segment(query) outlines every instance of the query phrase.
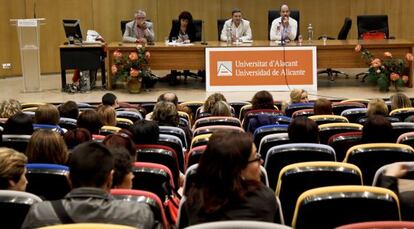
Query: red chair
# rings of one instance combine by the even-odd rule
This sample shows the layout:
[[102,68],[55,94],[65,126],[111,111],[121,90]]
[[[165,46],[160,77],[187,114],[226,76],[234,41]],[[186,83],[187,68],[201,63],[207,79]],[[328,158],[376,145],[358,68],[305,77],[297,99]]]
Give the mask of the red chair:
[[342,161],[345,157],[346,153],[351,147],[356,145],[361,144],[362,132],[360,131],[355,131],[357,132],[352,132],[342,133],[336,134],[330,137],[328,141],[328,145],[329,145],[335,150],[336,156],[336,160],[338,161]]
[[313,108],[309,108],[311,109],[304,109],[295,111],[292,115],[292,118],[301,117],[308,117],[314,115],[314,111]]
[[366,222],[349,224],[338,227],[335,228],[337,229],[387,229],[414,229],[414,222],[406,221],[376,221],[372,222]]
[[188,168],[193,165],[199,163],[199,161],[206,148],[206,145],[201,145],[203,146],[198,146],[191,149],[189,153],[187,154],[186,161],[186,168]]
[[227,130],[233,130],[241,132],[245,132],[244,131],[242,128],[235,126],[216,125],[215,125],[211,126],[207,126],[201,127],[198,128],[193,131],[193,137],[195,137],[199,135],[213,133],[214,131]]

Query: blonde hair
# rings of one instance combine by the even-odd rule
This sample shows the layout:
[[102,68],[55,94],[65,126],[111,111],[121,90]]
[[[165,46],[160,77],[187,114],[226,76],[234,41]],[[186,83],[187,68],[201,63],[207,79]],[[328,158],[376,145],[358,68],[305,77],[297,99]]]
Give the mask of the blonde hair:
[[411,100],[403,93],[399,92],[394,94],[390,97],[391,105],[391,110],[400,109],[398,108],[403,108],[412,107],[412,103]]
[[0,189],[8,189],[9,187],[9,180],[11,180],[15,182],[19,181],[21,176],[25,171],[25,164],[27,164],[27,157],[22,153],[16,151],[16,150],[8,148],[2,147],[0,147]]
[[293,103],[297,103],[301,102],[301,98],[303,93],[307,93],[307,91],[303,89],[293,89],[290,94],[290,102]]
[[373,115],[380,115],[387,116],[388,114],[388,108],[383,99],[377,98],[369,101],[367,111],[367,116],[369,117]]
[[21,111],[22,109],[21,105],[19,101],[14,99],[7,99],[9,100],[4,100],[1,102],[0,109],[0,118],[8,118]]
[[68,161],[68,150],[62,136],[55,132],[49,129],[40,129],[35,131],[30,139],[26,150],[26,154],[30,163],[43,163],[64,164]]
[[111,106],[107,105],[101,105],[103,106],[99,106],[97,110],[99,119],[103,125],[110,126],[116,126],[116,113],[115,109]]

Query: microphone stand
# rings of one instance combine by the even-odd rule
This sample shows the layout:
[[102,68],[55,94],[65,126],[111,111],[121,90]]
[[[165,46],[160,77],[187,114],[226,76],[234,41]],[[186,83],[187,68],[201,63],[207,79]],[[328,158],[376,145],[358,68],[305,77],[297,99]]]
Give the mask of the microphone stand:
[[204,20],[202,20],[202,28],[201,26],[202,32],[202,40],[201,44],[204,45],[208,45],[208,42],[206,41],[205,34],[204,24]]

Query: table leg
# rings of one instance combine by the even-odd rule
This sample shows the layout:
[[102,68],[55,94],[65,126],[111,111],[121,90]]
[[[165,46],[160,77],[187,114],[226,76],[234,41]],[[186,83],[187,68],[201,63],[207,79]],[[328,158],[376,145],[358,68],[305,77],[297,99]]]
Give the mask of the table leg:
[[102,84],[102,88],[106,88],[105,89],[107,88],[106,82],[106,78],[105,65],[105,61],[101,61],[101,72]]
[[61,72],[61,85],[62,87],[61,89],[63,92],[66,86],[66,69],[63,69],[62,67]]

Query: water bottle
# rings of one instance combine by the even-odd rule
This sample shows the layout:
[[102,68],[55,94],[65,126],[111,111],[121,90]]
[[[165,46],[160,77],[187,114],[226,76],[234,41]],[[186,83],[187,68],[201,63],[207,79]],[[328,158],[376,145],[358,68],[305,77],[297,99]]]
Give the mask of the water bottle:
[[232,43],[232,29],[230,26],[227,30],[226,36],[227,40],[227,43],[230,44]]
[[309,24],[308,29],[307,27],[308,33],[308,40],[311,41],[313,40],[313,29],[312,24]]

